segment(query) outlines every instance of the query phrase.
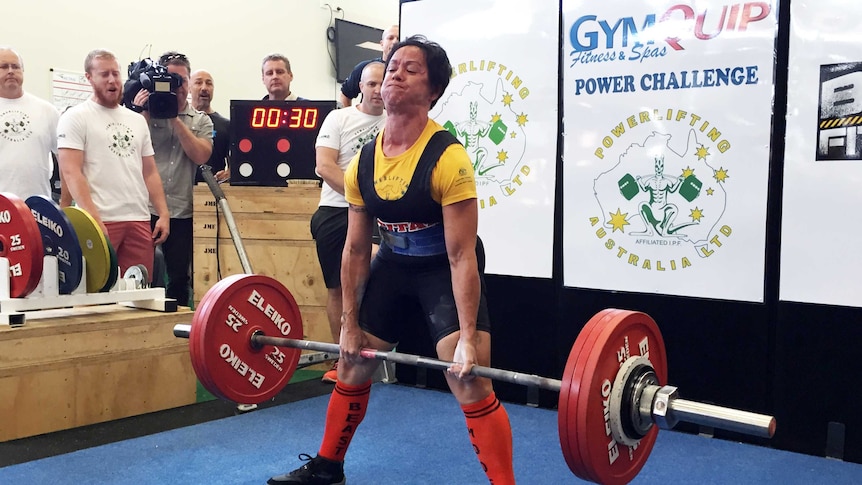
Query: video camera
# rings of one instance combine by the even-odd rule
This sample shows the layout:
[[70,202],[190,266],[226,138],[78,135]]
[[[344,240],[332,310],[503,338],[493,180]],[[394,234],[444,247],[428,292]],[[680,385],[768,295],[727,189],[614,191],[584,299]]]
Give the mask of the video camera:
[[[152,118],[163,119],[178,117],[178,107],[176,91],[183,83],[183,78],[178,74],[169,72],[167,68],[147,58],[130,63],[128,70],[128,79],[124,85],[123,92],[123,105],[133,111],[140,112],[147,109]],[[145,106],[134,106],[133,101],[140,89],[146,89],[150,94],[149,99]]]

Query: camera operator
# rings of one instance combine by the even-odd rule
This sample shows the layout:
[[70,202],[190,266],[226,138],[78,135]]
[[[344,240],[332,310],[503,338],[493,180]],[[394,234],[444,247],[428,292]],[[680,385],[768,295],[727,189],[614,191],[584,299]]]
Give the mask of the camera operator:
[[[143,114],[148,121],[158,170],[161,177],[170,213],[170,235],[162,244],[167,275],[166,296],[177,300],[178,305],[189,305],[189,276],[193,237],[193,186],[198,166],[207,162],[212,152],[212,141],[213,123],[208,115],[193,108],[188,102],[190,63],[186,56],[170,50],[160,57],[159,62],[170,73],[177,75],[182,81],[175,89],[178,114],[175,118],[157,119],[147,106],[152,92],[142,88],[134,97],[132,109],[143,107]],[[153,215],[152,220],[153,225],[157,218]]]

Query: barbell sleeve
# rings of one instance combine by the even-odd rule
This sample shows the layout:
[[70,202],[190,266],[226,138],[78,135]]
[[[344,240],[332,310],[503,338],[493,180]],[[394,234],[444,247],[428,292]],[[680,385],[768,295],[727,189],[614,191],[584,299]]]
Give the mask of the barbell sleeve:
[[[652,414],[656,423],[661,427],[669,426],[670,429],[679,421],[767,438],[772,438],[776,429],[776,419],[771,416],[678,398],[675,386],[665,386],[657,391]],[[667,411],[663,411],[666,405]]]

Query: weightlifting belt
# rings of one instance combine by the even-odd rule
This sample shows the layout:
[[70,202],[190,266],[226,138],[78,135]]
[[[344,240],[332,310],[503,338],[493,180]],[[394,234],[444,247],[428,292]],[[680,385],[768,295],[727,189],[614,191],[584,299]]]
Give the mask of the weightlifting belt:
[[420,223],[407,223],[395,224],[378,221],[382,242],[391,248],[394,254],[409,256],[434,256],[446,253],[443,225],[439,223],[426,224]]

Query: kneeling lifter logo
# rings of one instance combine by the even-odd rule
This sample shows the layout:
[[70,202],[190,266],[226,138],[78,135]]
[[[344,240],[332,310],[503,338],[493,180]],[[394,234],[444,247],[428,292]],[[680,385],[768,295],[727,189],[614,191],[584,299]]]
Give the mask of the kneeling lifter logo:
[[480,209],[491,208],[507,198],[515,195],[530,173],[530,167],[525,159],[525,153],[530,119],[524,102],[530,93],[525,81],[508,66],[493,60],[480,59],[463,62],[453,66],[453,78],[447,91],[429,115],[441,124],[464,145],[472,161]]
[[[731,144],[718,129],[700,115],[676,109],[645,111],[633,114],[611,129],[594,152],[594,157],[614,165],[594,179],[593,186],[598,213],[589,217],[589,223],[594,229],[596,237],[607,250],[610,257],[630,266],[644,270],[673,271],[690,267],[700,258],[710,258],[732,237],[732,229],[725,216],[731,171],[728,167]],[[630,143],[617,149],[618,144],[628,139]]]
[[106,126],[107,138],[109,143],[108,150],[121,157],[128,157],[135,153],[136,149],[133,143],[135,138],[134,132],[127,126],[123,123],[111,123]]
[[30,117],[26,113],[16,110],[11,110],[0,114],[0,136],[5,139],[12,142],[20,142],[30,137],[33,133]]

